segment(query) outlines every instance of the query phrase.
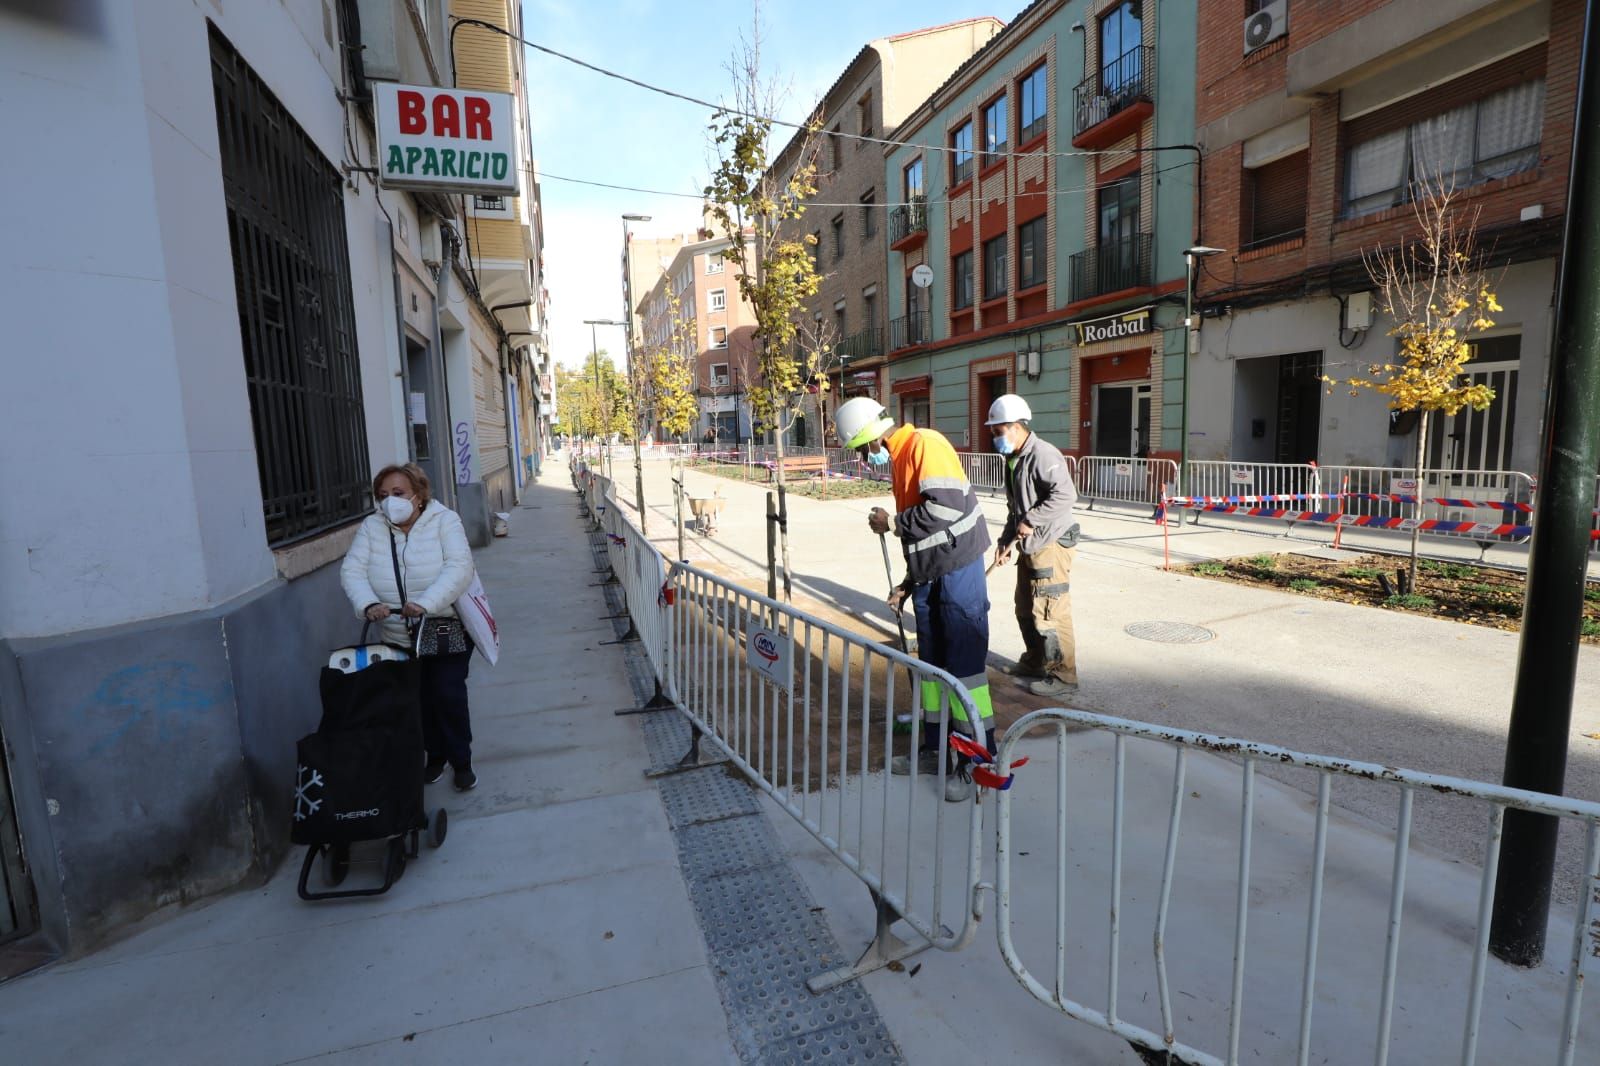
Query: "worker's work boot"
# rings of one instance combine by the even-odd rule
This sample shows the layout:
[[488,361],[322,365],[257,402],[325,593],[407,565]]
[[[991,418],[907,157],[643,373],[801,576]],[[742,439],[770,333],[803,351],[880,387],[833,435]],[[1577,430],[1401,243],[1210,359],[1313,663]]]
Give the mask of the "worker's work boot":
[[[940,769],[939,760],[939,751],[935,750],[919,750],[917,754],[917,774],[922,775],[937,775]],[[895,775],[906,776],[911,774],[911,760],[909,756],[894,756],[891,761],[891,773]]]
[[1051,676],[1027,685],[1028,690],[1035,695],[1047,697],[1066,697],[1075,696],[1079,690],[1076,682],[1068,682]]

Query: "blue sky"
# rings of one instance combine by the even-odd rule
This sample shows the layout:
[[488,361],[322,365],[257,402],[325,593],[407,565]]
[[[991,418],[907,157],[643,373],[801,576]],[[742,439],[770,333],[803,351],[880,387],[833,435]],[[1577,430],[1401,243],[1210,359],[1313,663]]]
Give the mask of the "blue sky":
[[[558,361],[577,366],[590,344],[586,319],[623,317],[620,265],[622,212],[650,214],[652,222],[632,225],[635,233],[652,236],[693,230],[699,222],[699,201],[593,188],[556,180],[555,175],[699,195],[712,169],[706,131],[709,114],[701,108],[639,89],[530,50],[527,66],[535,155],[544,174],[545,252],[552,350]],[[708,0],[695,4],[632,0],[583,4],[575,0],[523,0],[528,38],[605,68],[700,98],[720,101],[732,85],[725,67],[753,12],[749,0]],[[880,5],[854,0],[784,0],[763,4],[764,64],[790,91],[779,117],[799,120],[868,40],[982,15],[1011,20],[1026,0],[1010,0],[1000,9],[980,7],[972,0],[926,0],[917,4]],[[601,327],[598,345],[621,358],[621,329]]]

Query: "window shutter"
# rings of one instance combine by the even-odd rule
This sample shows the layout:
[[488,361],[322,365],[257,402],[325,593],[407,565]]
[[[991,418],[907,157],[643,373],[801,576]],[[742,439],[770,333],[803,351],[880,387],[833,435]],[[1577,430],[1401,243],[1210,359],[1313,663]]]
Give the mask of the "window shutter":
[[1290,237],[1304,233],[1307,206],[1308,152],[1301,151],[1253,170],[1253,220],[1251,240],[1257,242]]

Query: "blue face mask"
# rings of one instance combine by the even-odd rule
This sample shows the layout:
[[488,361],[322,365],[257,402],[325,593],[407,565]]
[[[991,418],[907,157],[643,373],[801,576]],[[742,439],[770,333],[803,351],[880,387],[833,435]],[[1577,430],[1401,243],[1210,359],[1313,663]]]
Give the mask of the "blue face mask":
[[881,467],[889,464],[890,460],[890,456],[886,449],[877,449],[868,452],[867,460],[872,466]]
[[1007,436],[999,436],[993,438],[995,450],[1002,455],[1010,455],[1015,451],[1015,447]]

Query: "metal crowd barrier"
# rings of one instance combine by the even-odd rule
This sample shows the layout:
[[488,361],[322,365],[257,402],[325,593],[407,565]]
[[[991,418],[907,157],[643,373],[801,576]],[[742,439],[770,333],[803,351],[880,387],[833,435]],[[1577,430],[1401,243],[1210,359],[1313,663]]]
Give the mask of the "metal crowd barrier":
[[1087,501],[1086,508],[1092,511],[1098,503],[1131,504],[1152,509],[1157,508],[1167,487],[1178,483],[1178,466],[1172,460],[1105,456],[1084,456],[1077,459],[1074,474],[1079,500]]
[[[982,808],[979,802],[945,803],[949,740],[942,734],[937,774],[918,774],[915,758],[909,776],[890,775],[896,712],[918,715],[920,689],[928,682],[939,694],[941,723],[948,724],[959,706],[969,722],[981,721],[969,692],[949,674],[889,647],[682,562],[669,566],[616,503],[607,480],[581,465],[573,474],[587,506],[607,536],[610,562],[626,593],[633,631],[651,653],[658,693],[643,709],[683,712],[694,726],[693,741],[680,769],[697,768],[703,741],[784,809],[868,888],[877,910],[876,936],[858,961],[807,981],[817,993],[930,948],[959,951],[976,936],[982,851]],[[901,921],[918,937],[909,943],[892,931]]]
[[[1323,484],[1346,492],[1345,515],[1371,520],[1417,520],[1434,524],[1421,530],[1424,535],[1471,539],[1484,550],[1496,543],[1521,543],[1527,539],[1529,532],[1494,528],[1501,526],[1530,526],[1535,479],[1518,471],[1423,468],[1419,482],[1415,470],[1399,467],[1337,466],[1323,468]],[[1483,523],[1472,511],[1485,508],[1502,511],[1503,520]],[[1424,499],[1419,513],[1412,500],[1417,497]],[[1444,500],[1461,500],[1461,505],[1451,506]]]
[[[1336,491],[1338,484],[1337,478],[1330,482],[1323,478],[1316,464],[1290,464],[1197,460],[1188,460],[1184,465],[1180,487],[1183,495],[1194,497],[1249,496],[1278,496],[1314,494]],[[1198,524],[1199,514],[1195,513],[1191,520]]]
[[[1008,729],[998,752],[999,773],[1008,774],[1023,739],[1044,728],[1055,735],[1055,789],[1039,778],[1042,760],[1034,757],[1030,788],[998,792],[997,935],[1003,958],[1017,980],[1036,998],[1065,1014],[1180,1062],[1207,1065],[1240,1062],[1246,1005],[1247,931],[1250,919],[1280,935],[1255,951],[1276,974],[1253,974],[1252,991],[1278,1008],[1256,1007],[1251,1061],[1295,1062],[1351,1061],[1366,1054],[1349,1024],[1329,1028],[1313,1051],[1313,1020],[1322,943],[1348,974],[1359,936],[1348,920],[1365,888],[1351,868],[1351,846],[1342,826],[1335,831],[1335,883],[1329,884],[1329,817],[1334,780],[1394,785],[1399,803],[1391,856],[1370,856],[1390,866],[1386,927],[1376,924],[1377,894],[1359,910],[1373,918],[1359,931],[1385,946],[1378,987],[1348,1003],[1348,988],[1320,1008],[1372,1015],[1375,1061],[1382,1066],[1398,1041],[1397,1061],[1442,1061],[1448,1052],[1415,1027],[1440,1016],[1419,1017],[1418,1000],[1400,1001],[1408,1027],[1394,1034],[1398,988],[1406,977],[1406,996],[1437,994],[1466,976],[1460,1062],[1474,1064],[1483,1030],[1490,921],[1506,810],[1546,814],[1582,829],[1586,847],[1559,1031],[1511,1031],[1507,1024],[1492,1029],[1494,1062],[1575,1061],[1586,969],[1600,953],[1600,803],[1550,796],[1468,780],[1339,759],[1065,709],[1032,712]],[[1203,918],[1222,908],[1214,882],[1180,874],[1181,816],[1193,797],[1219,803],[1214,787],[1185,781],[1188,759],[1195,750],[1220,754],[1239,767],[1238,878],[1232,886],[1233,944],[1231,960],[1212,949],[1180,960],[1189,988],[1230,988],[1225,1037],[1216,1016],[1175,998],[1168,965],[1185,941],[1183,918],[1172,923],[1174,892],[1197,899]],[[1475,916],[1450,913],[1447,901],[1430,892],[1424,866],[1414,921],[1426,934],[1460,938],[1456,930],[1472,929],[1469,970],[1412,954],[1400,965],[1411,830],[1418,796],[1453,804],[1472,802],[1488,808],[1485,853]],[[1317,774],[1313,840],[1263,829],[1262,854],[1300,853],[1304,878],[1251,884],[1256,763],[1301,768]],[[1155,890],[1136,879],[1143,892],[1124,890],[1125,833],[1160,832],[1154,811],[1127,811],[1129,739],[1173,750],[1163,858]],[[1050,886],[1054,925],[1053,973],[1040,980],[1022,959],[1013,927],[1018,912],[1013,868],[1019,854],[1032,856],[1024,891]],[[1109,865],[1087,873],[1069,851],[1069,838],[1084,847],[1095,828],[1070,815],[1103,805],[1068,800],[1069,778],[1096,789],[1108,758],[1082,741],[1084,729],[1111,734]],[[1047,842],[1013,838],[1014,806],[1046,802],[1055,793],[1055,830]],[[1152,917],[1152,959],[1131,958],[1121,945],[1122,921],[1136,909]],[[1082,955],[1068,960],[1068,946],[1082,933],[1107,946],[1103,968]],[[1276,926],[1296,929],[1285,895],[1302,897],[1306,918],[1292,941]],[[1205,1051],[1177,1035],[1185,1028],[1226,1044],[1225,1050]],[[1513,993],[1496,981],[1490,1002],[1495,1022]],[[1103,872],[1105,895],[1090,899],[1069,892],[1083,889]],[[1297,1026],[1284,972],[1299,971]],[[1024,941],[1031,951],[1051,939],[1036,921]],[[1304,945],[1298,967],[1281,949],[1290,941]],[[1332,891],[1337,906],[1324,929],[1324,899]],[[1103,1008],[1085,1001],[1096,984],[1104,990]],[[1068,731],[1077,732],[1078,759],[1067,743]],[[1039,863],[1055,867],[1040,885]],[[1150,1025],[1129,1021],[1128,1014],[1150,1017]],[[1161,799],[1136,795],[1153,808]]]

